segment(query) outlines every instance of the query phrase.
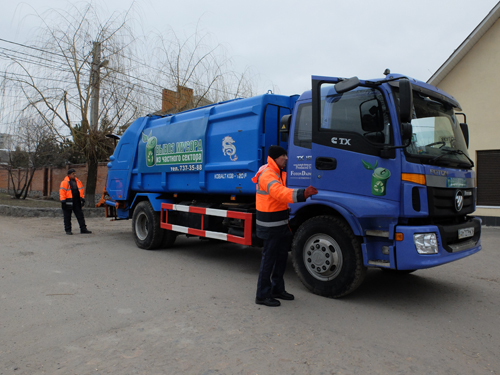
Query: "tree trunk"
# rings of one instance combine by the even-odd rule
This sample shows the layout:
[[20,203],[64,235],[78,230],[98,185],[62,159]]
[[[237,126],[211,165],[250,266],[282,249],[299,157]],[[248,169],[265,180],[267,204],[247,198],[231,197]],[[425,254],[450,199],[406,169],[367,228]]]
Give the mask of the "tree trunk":
[[14,181],[13,171],[11,167],[8,172],[12,182],[12,187],[14,195],[15,198],[18,199],[20,198],[20,194],[18,192],[16,188],[15,179]]
[[97,175],[98,161],[89,159],[87,163],[88,170],[87,181],[85,191],[85,198],[86,202],[85,207],[95,207],[95,195],[97,180]]
[[34,175],[36,170],[36,168],[34,168],[30,171],[29,169],[26,173],[27,173],[27,175],[29,170],[30,174],[29,180],[25,186],[26,186],[26,190],[25,188],[24,193],[22,199],[26,199],[28,192],[29,189]]

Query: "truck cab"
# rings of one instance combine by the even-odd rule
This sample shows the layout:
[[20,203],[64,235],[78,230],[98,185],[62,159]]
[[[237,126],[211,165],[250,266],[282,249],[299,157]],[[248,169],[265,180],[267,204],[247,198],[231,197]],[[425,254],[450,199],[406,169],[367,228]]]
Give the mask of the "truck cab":
[[384,79],[365,81],[356,78],[348,79],[312,76],[312,89],[299,97],[290,120],[288,176],[288,187],[315,186],[320,192],[307,202],[291,206],[291,222],[296,232],[292,252],[296,270],[305,285],[322,295],[339,296],[348,293],[362,281],[365,267],[375,267],[405,273],[442,264],[468,256],[481,249],[480,239],[481,225],[480,219],[469,216],[475,209],[476,187],[472,161],[467,154],[468,136],[467,125],[459,123],[456,112],[461,110],[455,98],[432,86],[394,73]]

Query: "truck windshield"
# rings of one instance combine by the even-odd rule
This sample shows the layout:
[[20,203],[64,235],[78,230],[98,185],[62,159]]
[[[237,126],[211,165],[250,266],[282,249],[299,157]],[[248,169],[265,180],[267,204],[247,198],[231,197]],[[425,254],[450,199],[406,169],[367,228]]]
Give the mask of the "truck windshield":
[[417,159],[419,162],[428,164],[466,168],[470,168],[474,165],[468,155],[466,143],[458,121],[450,104],[441,102],[433,98],[414,91],[413,98],[414,109],[413,118],[411,122],[413,130],[411,143],[406,149],[406,154],[413,160]]

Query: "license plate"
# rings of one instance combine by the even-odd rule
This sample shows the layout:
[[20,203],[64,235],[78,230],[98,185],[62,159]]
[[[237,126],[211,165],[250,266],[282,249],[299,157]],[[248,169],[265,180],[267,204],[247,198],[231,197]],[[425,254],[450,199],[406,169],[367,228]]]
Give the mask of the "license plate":
[[461,239],[471,237],[474,235],[474,229],[472,226],[471,228],[467,228],[459,229],[458,232],[458,238]]

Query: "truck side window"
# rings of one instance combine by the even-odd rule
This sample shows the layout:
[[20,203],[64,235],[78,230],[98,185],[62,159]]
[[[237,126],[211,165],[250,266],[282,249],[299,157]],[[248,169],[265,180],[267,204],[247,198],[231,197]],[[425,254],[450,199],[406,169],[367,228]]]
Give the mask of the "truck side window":
[[294,144],[297,146],[311,149],[312,131],[312,103],[306,103],[299,106],[297,112],[297,118],[295,126],[294,137]]
[[371,88],[348,92],[341,94],[335,94],[327,96],[323,103],[321,127],[320,131],[328,131],[337,132],[353,137],[353,151],[357,151],[371,154],[370,147],[364,152],[365,146],[369,146],[370,142],[378,144],[392,144],[392,135],[389,114],[383,95],[380,91]]

